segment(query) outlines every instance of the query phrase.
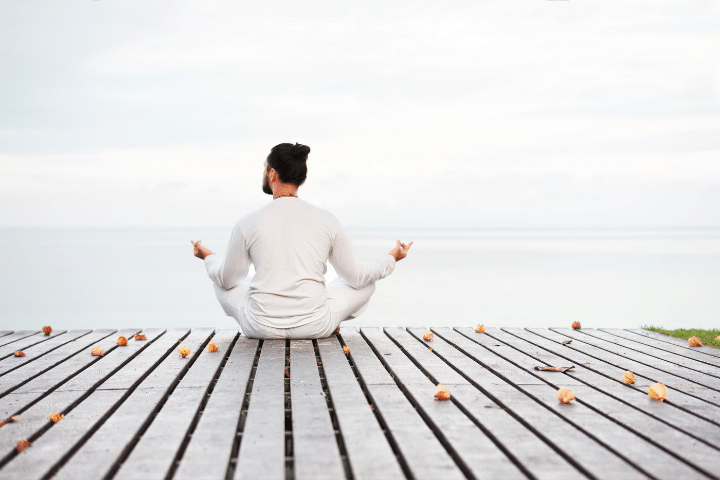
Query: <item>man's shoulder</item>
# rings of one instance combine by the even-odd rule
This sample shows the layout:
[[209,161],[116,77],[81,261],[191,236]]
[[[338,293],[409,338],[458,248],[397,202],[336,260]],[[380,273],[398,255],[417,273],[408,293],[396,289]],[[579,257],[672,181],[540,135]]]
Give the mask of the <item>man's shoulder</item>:
[[301,199],[297,199],[302,202],[302,205],[307,211],[316,216],[324,223],[328,225],[336,228],[340,226],[340,223],[338,219],[333,213],[318,206],[310,203]]

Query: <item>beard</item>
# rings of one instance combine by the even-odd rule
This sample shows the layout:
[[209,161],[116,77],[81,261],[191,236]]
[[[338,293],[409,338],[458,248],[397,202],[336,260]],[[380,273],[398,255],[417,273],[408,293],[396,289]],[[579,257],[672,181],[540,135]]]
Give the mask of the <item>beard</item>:
[[273,195],[273,192],[270,187],[268,177],[267,171],[266,170],[263,176],[263,181],[262,188],[263,192],[269,195]]

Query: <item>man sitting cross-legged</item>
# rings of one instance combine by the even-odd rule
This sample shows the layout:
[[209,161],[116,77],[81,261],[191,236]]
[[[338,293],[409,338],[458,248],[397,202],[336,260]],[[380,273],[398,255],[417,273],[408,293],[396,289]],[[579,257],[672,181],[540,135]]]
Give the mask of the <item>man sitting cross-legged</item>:
[[[406,244],[399,242],[385,257],[369,262],[359,261],[348,234],[334,215],[296,197],[298,188],[307,177],[307,158],[311,148],[298,144],[283,143],[273,147],[266,160],[263,178],[263,192],[273,195],[273,201],[240,219],[234,227],[225,258],[220,258],[198,242],[193,242],[194,255],[204,260],[208,274],[214,284],[217,297],[226,314],[236,319],[245,335],[252,338],[274,339],[295,338],[321,338],[329,336],[342,322],[359,316],[366,308],[375,289],[375,282],[393,272],[397,261],[405,258],[412,243]],[[340,277],[325,286],[326,261],[328,260]],[[246,278],[251,262],[255,267],[255,276]]]

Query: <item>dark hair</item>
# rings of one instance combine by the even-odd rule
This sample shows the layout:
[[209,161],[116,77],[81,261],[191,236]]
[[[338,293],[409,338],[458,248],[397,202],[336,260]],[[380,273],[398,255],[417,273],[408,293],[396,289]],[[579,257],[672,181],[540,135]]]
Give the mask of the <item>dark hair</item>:
[[278,172],[279,180],[283,183],[289,183],[298,187],[303,184],[307,176],[307,167],[306,162],[310,151],[310,147],[301,144],[281,143],[272,148],[270,153],[267,158],[268,167],[273,168]]

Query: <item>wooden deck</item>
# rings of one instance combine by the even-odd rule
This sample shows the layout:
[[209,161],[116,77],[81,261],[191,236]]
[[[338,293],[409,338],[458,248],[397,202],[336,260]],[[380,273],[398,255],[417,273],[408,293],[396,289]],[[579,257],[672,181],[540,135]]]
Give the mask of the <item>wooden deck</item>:
[[[145,329],[146,341],[131,339],[140,329],[55,331],[48,337],[37,331],[0,332],[0,421],[19,414],[20,420],[0,426],[0,479],[335,479],[384,479],[409,478],[441,480],[466,478],[531,479],[669,479],[720,478],[720,351],[709,347],[691,348],[684,342],[641,330],[488,328],[484,335],[462,327],[433,329],[434,340],[422,341],[425,328],[344,328],[339,335],[315,341],[257,341],[232,331],[205,329]],[[666,402],[651,400],[645,389],[656,381],[668,386]],[[576,402],[559,404],[556,393],[561,386],[574,390]],[[434,399],[437,382],[444,384],[453,396],[447,402]],[[566,373],[539,371],[534,366],[576,366]],[[629,386],[620,380],[626,369],[634,372],[638,382]],[[17,443],[24,438],[33,444],[18,454]],[[119,334],[131,338],[126,346],[115,346]],[[56,424],[47,418],[52,412],[66,415]],[[191,348],[187,359],[178,354],[179,345]],[[102,357],[89,353],[98,344],[105,351]],[[220,350],[214,354],[205,347],[215,342]],[[13,356],[20,349],[26,357]]]

